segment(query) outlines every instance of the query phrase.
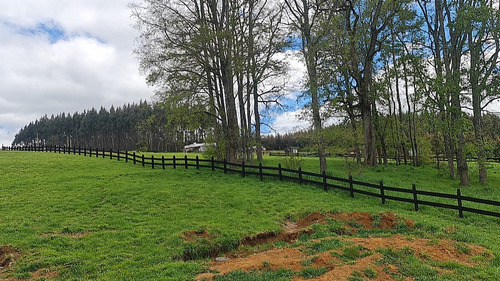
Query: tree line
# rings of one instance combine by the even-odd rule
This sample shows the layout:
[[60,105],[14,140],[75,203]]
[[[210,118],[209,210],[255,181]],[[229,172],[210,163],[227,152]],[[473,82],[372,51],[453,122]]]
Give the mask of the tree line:
[[[250,147],[257,146],[257,159],[261,159],[261,115],[270,107],[281,106],[287,83],[287,65],[282,58],[284,53],[297,53],[305,67],[306,77],[302,94],[308,102],[309,117],[312,121],[312,140],[319,155],[321,171],[326,171],[324,123],[330,114],[343,116],[356,140],[354,151],[358,160],[368,165],[377,165],[393,148],[399,159],[411,159],[412,165],[419,165],[424,134],[431,134],[447,159],[449,176],[460,178],[461,185],[468,185],[470,180],[465,148],[472,144],[477,147],[480,182],[486,183],[484,113],[488,105],[499,98],[500,71],[498,61],[500,46],[499,1],[475,0],[277,0],[145,0],[141,3],[130,5],[140,34],[136,53],[149,83],[156,86],[158,97],[173,108],[180,106],[195,114],[206,113],[220,154],[233,161],[237,158],[251,160]],[[474,138],[465,136],[471,119]],[[432,126],[432,133],[421,127],[422,123]]]
[[184,123],[177,119],[170,120],[169,115],[165,113],[165,109],[160,103],[149,103],[142,101],[137,104],[129,104],[119,107],[111,106],[110,110],[102,107],[98,110],[94,108],[72,114],[61,113],[57,115],[44,116],[24,126],[16,135],[12,145],[38,145],[107,148],[122,150],[159,151],[181,151],[185,144],[195,142],[204,142],[206,135],[202,128],[191,129]]

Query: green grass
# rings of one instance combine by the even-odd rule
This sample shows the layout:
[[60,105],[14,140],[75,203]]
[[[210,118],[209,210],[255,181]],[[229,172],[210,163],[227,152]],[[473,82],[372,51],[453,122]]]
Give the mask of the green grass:
[[[297,218],[313,211],[340,211],[345,212],[360,211],[378,213],[390,210],[416,221],[415,231],[453,239],[460,242],[481,244],[491,250],[496,257],[490,264],[474,269],[460,268],[462,276],[500,279],[500,240],[500,219],[467,213],[465,219],[458,219],[456,213],[429,207],[414,213],[411,205],[393,202],[384,206],[375,198],[358,196],[352,200],[345,192],[335,191],[324,192],[321,188],[269,179],[260,182],[256,176],[243,178],[235,174],[224,175],[221,171],[201,170],[170,167],[166,170],[146,168],[122,161],[52,153],[0,151],[0,245],[11,245],[21,250],[23,255],[11,276],[21,278],[29,277],[35,270],[43,268],[57,268],[60,273],[58,280],[190,280],[205,270],[203,257],[236,248],[242,237],[265,231],[278,231],[286,218]],[[397,173],[404,173],[410,167],[397,167],[397,172],[378,172],[364,167],[359,180],[371,181],[374,174],[391,178]],[[202,229],[212,235],[211,239],[196,239],[187,243],[183,238],[183,232]],[[281,279],[288,280],[289,272],[256,273],[246,279],[226,279],[231,280],[268,280],[265,274],[282,274]],[[433,168],[415,168],[416,175],[419,171],[429,176]],[[491,187],[490,196],[498,197],[498,188]],[[344,162],[335,160],[330,167],[342,166]],[[495,173],[490,173],[490,182],[495,183]],[[428,185],[434,182],[422,175]],[[453,227],[453,233],[446,232],[447,227]],[[480,187],[471,186],[471,191],[477,191]],[[196,259],[184,261],[186,257]],[[336,245],[316,245],[330,247]],[[450,181],[442,177],[443,182]]]

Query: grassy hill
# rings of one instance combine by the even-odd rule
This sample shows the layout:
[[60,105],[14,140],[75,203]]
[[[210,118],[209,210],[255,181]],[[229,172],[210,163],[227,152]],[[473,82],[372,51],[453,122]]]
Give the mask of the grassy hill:
[[[0,265],[4,256],[4,262],[0,269],[0,277],[9,280],[41,278],[67,280],[192,280],[197,276],[210,270],[210,257],[216,254],[223,255],[227,252],[258,252],[260,248],[288,247],[339,234],[327,227],[311,226],[315,234],[305,232],[294,245],[278,241],[272,245],[238,248],[243,238],[271,232],[278,233],[288,221],[296,221],[314,212],[335,213],[365,212],[375,215],[389,211],[414,222],[414,227],[383,230],[366,230],[349,233],[349,237],[388,236],[399,233],[416,238],[437,239],[450,238],[457,243],[477,244],[486,248],[492,254],[472,258],[478,261],[478,265],[448,264],[436,264],[424,260],[403,265],[397,276],[434,280],[436,276],[446,280],[498,280],[500,261],[500,219],[466,213],[465,219],[458,219],[456,212],[423,207],[419,213],[412,212],[413,205],[390,202],[383,207],[377,199],[358,196],[353,200],[344,192],[330,191],[326,193],[320,188],[268,179],[260,182],[256,176],[243,178],[235,174],[225,175],[219,171],[188,169],[150,169],[122,161],[52,153],[0,151]],[[390,185],[399,186],[414,183],[427,188],[454,190],[454,182],[438,174],[432,168],[390,167],[363,168],[338,160],[331,160],[334,174],[340,176],[349,172],[359,179],[367,181],[383,179]],[[222,280],[290,280],[294,278],[316,278],[319,273],[309,275],[287,271],[260,270],[253,272],[238,272],[214,278]],[[499,200],[498,167],[490,174],[490,186],[473,185],[469,190],[475,196]],[[208,234],[205,237],[186,238],[188,233]],[[268,165],[277,163],[275,159],[266,159]],[[351,221],[349,227],[363,228]],[[314,170],[314,162],[304,164]],[[429,268],[442,268],[430,274]],[[326,225],[337,223],[328,219]],[[367,272],[362,278],[370,279]]]

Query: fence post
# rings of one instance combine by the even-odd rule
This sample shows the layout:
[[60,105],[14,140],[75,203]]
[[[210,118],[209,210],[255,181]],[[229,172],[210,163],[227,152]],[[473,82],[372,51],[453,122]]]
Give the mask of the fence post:
[[282,180],[282,167],[280,162],[278,165],[279,179],[281,182]]
[[136,154],[137,153],[133,152],[133,163],[135,166],[136,162]]
[[162,169],[165,170],[165,158],[163,154],[162,157]]
[[146,166],[145,165],[145,161],[144,154],[142,154],[141,159],[142,163],[142,167]]
[[211,168],[213,172],[215,168],[214,163],[215,165],[214,161],[214,157],[212,155],[211,160]]
[[117,153],[117,160],[120,161],[120,151],[118,148]]
[[78,150],[78,155],[81,155],[81,148],[79,145]]
[[129,158],[128,160],[128,154],[129,156],[127,149],[125,152],[125,160],[127,164],[128,162]]
[[350,196],[352,198],[354,198],[354,193],[353,182],[352,175],[349,175],[349,180]]
[[188,160],[187,155],[184,156],[185,164],[185,169],[188,169]]
[[243,159],[242,164],[242,176],[244,179],[245,175],[245,162]]
[[173,168],[176,169],[176,158],[174,154],[173,157]]
[[382,179],[379,184],[380,186],[380,191],[382,202],[382,204],[385,204],[385,192],[384,187]]
[[58,146],[59,155],[61,152],[61,148],[62,147]]
[[263,180],[262,165],[261,161],[260,163],[259,161],[259,175],[261,182]]
[[328,190],[327,182],[326,171],[324,171],[322,172],[323,180],[323,188],[325,192]]
[[412,184],[413,199],[414,203],[414,207],[415,211],[418,211],[418,203],[416,189],[416,185],[414,184]]
[[151,155],[151,158],[152,168],[153,170],[155,166],[154,159],[154,155]]
[[302,170],[300,166],[299,165],[298,170],[299,184],[302,184]]
[[92,157],[92,149],[90,146],[89,151],[89,157]]
[[226,166],[227,164],[226,159],[225,157],[223,163],[224,169],[224,173],[228,172],[227,171],[227,167]]
[[196,169],[199,169],[199,157],[197,154],[196,159]]
[[113,156],[112,153],[112,149],[109,150],[110,154],[110,159],[111,161]]
[[105,148],[103,148],[102,151],[102,158],[105,158]]
[[461,193],[460,189],[457,189],[457,197],[458,205],[459,217],[461,218],[465,217],[463,215],[463,209],[462,204]]

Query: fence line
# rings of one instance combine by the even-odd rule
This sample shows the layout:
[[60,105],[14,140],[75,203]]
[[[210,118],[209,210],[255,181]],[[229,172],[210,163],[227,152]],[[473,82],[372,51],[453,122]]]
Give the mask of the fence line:
[[[190,167],[211,169],[212,171],[221,170],[225,173],[230,172],[239,173],[243,177],[250,175],[257,175],[262,181],[264,176],[277,178],[281,180],[290,180],[300,183],[306,183],[322,187],[326,191],[330,189],[337,189],[349,192],[352,199],[355,193],[380,198],[383,205],[387,200],[391,200],[413,204],[414,210],[418,211],[420,205],[456,210],[460,218],[464,217],[463,213],[468,212],[496,217],[500,217],[500,212],[464,206],[463,202],[472,202],[481,206],[500,206],[500,202],[486,199],[462,196],[460,189],[454,194],[417,190],[416,185],[412,184],[412,189],[386,186],[381,180],[378,185],[355,180],[350,175],[348,179],[326,175],[324,172],[320,174],[304,171],[300,167],[296,170],[282,168],[281,164],[276,167],[263,166],[261,162],[257,165],[249,165],[244,162],[238,163],[230,163],[225,160],[220,161],[212,159],[188,158],[186,154],[183,158],[170,158],[150,156],[146,157],[142,154],[110,150],[108,151],[89,148],[58,146],[25,146],[21,147],[4,147],[3,150],[26,151],[38,151],[68,154],[75,154],[99,158],[98,157],[129,161],[135,164],[140,164],[144,167],[150,165],[152,169],[159,168],[164,169],[170,166],[174,168],[181,167],[186,169]],[[452,200],[455,204],[423,200],[420,196]],[[386,194],[388,192],[408,194],[408,197],[400,197]]]

